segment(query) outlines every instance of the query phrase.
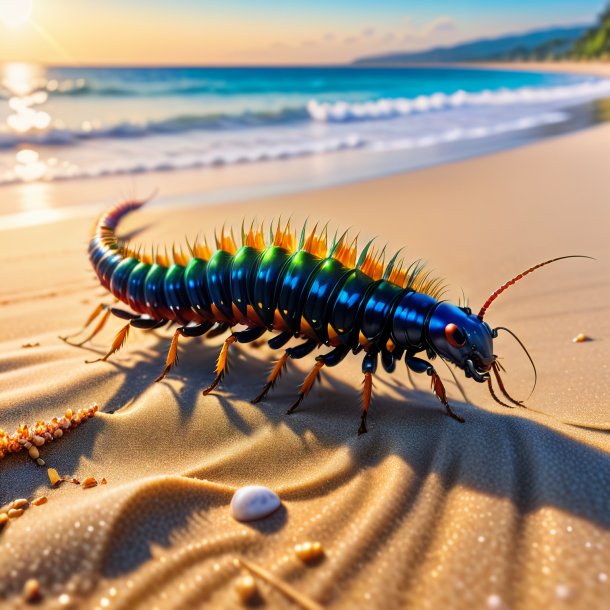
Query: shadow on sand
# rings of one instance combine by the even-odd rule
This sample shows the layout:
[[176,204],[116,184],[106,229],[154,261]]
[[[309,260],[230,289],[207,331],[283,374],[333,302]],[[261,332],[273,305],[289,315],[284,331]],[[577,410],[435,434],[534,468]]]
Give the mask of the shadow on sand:
[[[413,471],[420,482],[433,472],[447,490],[459,485],[489,495],[510,500],[522,516],[544,507],[552,507],[610,529],[610,455],[535,421],[508,413],[487,411],[453,400],[456,411],[466,419],[464,426],[445,416],[442,407],[431,394],[412,389],[383,377],[376,382],[379,390],[387,383],[393,390],[374,401],[369,417],[369,433],[358,438],[360,374],[354,376],[354,386],[348,385],[331,374],[326,374],[324,387],[314,391],[294,414],[286,416],[286,408],[292,401],[304,373],[290,370],[270,398],[256,406],[248,402],[256,394],[269,371],[269,351],[238,348],[232,356],[230,373],[215,395],[203,398],[200,391],[211,379],[219,346],[192,340],[183,342],[180,365],[169,376],[184,383],[164,383],[172,397],[162,408],[179,410],[181,426],[190,426],[196,410],[206,408],[206,401],[217,401],[238,437],[249,436],[255,432],[247,415],[249,409],[257,409],[274,430],[286,426],[298,437],[313,435],[316,442],[330,449],[349,448],[352,470],[325,482],[318,491],[309,489],[307,495],[324,495],[362,469],[370,468],[391,456],[397,456]],[[154,348],[130,351],[128,366],[116,361],[88,366],[112,367],[112,378],[120,378],[121,383],[101,410],[106,413],[125,412],[152,383],[162,366],[167,338],[159,336]],[[130,536],[133,544],[141,547],[141,551],[105,562],[109,577],[134,569],[150,556],[150,542],[168,545],[173,532],[188,521],[193,513],[217,504],[218,500],[203,499],[194,492],[191,501],[183,504],[180,515],[173,514],[172,520],[155,522],[154,535],[145,527]],[[64,451],[58,442],[48,448],[50,458],[61,472],[75,472],[82,458],[92,456],[97,437],[105,430],[107,418],[95,418],[78,431],[79,438],[70,451]],[[4,504],[16,497],[30,497],[40,485],[40,480],[23,474],[26,468],[36,468],[24,454],[3,461],[0,467],[0,503]],[[195,473],[197,477],[219,483],[214,466],[203,467]],[[259,531],[282,529],[287,519],[285,511]],[[277,444],[273,467],[282,468],[284,448]],[[316,467],[314,454],[305,456],[311,469]],[[405,502],[404,511],[410,510],[410,502]],[[297,499],[298,491],[287,496]],[[407,377],[402,370],[396,377]],[[216,440],[218,444],[231,438]]]

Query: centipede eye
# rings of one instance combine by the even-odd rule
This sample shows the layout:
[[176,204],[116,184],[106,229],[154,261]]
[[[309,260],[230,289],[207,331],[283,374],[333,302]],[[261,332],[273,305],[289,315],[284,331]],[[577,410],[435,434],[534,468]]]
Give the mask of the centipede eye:
[[452,323],[448,323],[445,328],[445,336],[449,344],[453,347],[458,349],[464,346],[466,342],[466,338],[464,334],[456,324]]

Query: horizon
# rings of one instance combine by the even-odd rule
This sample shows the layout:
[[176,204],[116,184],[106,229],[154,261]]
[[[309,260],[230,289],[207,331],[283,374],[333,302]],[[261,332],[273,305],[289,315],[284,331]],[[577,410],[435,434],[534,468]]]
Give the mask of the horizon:
[[346,66],[363,56],[413,52],[557,28],[592,26],[606,3],[594,0],[580,2],[543,0],[534,6],[524,0],[513,2],[510,7],[489,6],[480,0],[472,0],[456,8],[447,0],[433,3],[414,1],[407,10],[396,0],[386,0],[371,8],[367,3],[336,0],[329,5],[314,0],[305,6],[286,3],[279,8],[267,0],[255,8],[243,0],[235,0],[218,7],[187,0],[178,0],[170,7],[159,0],[135,0],[127,7],[116,0],[109,0],[102,9],[84,5],[76,0],[57,0],[52,6],[39,0],[0,0],[0,63],[22,62],[54,67],[221,67]]

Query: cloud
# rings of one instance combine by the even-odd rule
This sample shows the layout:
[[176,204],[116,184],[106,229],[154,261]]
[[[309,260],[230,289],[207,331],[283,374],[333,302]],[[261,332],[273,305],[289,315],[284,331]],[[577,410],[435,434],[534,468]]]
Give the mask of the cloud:
[[404,25],[401,29],[403,33],[401,40],[413,42],[425,42],[440,35],[446,35],[457,31],[457,25],[455,21],[452,17],[445,15],[441,15],[430,21],[420,25],[415,25],[410,17],[405,18]]
[[422,31],[423,38],[431,37],[437,34],[445,34],[453,32],[457,29],[456,24],[454,19],[446,15],[444,16],[440,16],[423,26]]
[[362,37],[370,37],[374,36],[375,32],[375,29],[372,27],[365,27],[361,32]]

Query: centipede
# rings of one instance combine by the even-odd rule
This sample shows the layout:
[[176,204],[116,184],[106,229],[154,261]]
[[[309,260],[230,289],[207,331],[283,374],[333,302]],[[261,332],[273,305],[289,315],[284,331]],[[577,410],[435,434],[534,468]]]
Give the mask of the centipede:
[[314,356],[313,364],[287,413],[292,413],[299,407],[325,369],[341,364],[349,353],[362,356],[361,416],[357,434],[367,433],[367,419],[379,362],[387,373],[394,373],[398,362],[404,360],[409,373],[429,375],[432,390],[444,408],[445,414],[460,424],[465,420],[451,408],[443,382],[434,365],[435,358],[462,371],[466,378],[487,385],[491,398],[505,408],[526,408],[524,401],[514,399],[508,392],[502,377],[503,368],[494,352],[494,341],[502,330],[513,336],[525,351],[534,370],[534,387],[537,374],[535,365],[523,342],[507,327],[492,328],[484,318],[492,303],[506,290],[531,273],[559,260],[590,257],[577,254],[552,258],[526,269],[494,291],[476,314],[464,304],[444,301],[445,286],[442,279],[433,276],[420,259],[406,265],[399,251],[385,262],[385,250],[370,241],[360,250],[357,237],[351,238],[348,231],[328,239],[328,226],[307,230],[307,222],[299,233],[290,223],[272,222],[268,230],[262,225],[242,224],[240,244],[232,231],[223,228],[215,237],[215,249],[199,238],[183,247],[148,252],[118,238],[117,227],[124,216],[143,207],[145,199],[122,201],[102,214],[94,226],[87,252],[97,278],[113,302],[99,304],[78,332],[62,339],[69,342],[93,326],[93,330],[77,345],[82,346],[100,333],[112,315],[124,321],[105,356],[90,362],[105,361],[125,345],[131,328],[151,331],[167,325],[176,327],[170,340],[165,364],[156,382],[163,380],[176,365],[180,338],[226,336],[219,353],[213,379],[203,394],[211,394],[228,373],[229,352],[234,344],[260,343],[268,332],[267,345],[273,350],[283,350],[252,403],[262,402],[279,381],[291,361],[306,358],[316,350],[327,350]]

